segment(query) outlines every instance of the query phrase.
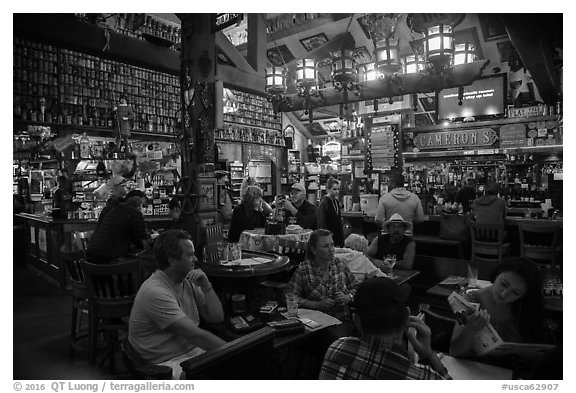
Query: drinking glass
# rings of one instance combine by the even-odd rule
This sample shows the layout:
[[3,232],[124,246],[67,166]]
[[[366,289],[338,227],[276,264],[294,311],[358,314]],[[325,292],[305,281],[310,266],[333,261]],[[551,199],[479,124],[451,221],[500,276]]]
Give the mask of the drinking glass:
[[478,281],[478,268],[471,265],[468,265],[468,287],[471,288],[477,288],[478,286],[477,279]]
[[393,272],[393,269],[396,263],[396,255],[394,254],[389,254],[385,257],[385,261],[388,265],[390,270],[388,274],[388,277],[392,279],[392,278],[396,277],[395,276]]
[[218,241],[217,244],[218,256],[220,264],[228,262],[229,258],[228,242],[224,241]]
[[298,295],[295,293],[286,293],[286,299],[287,313],[288,317],[297,317],[298,315]]

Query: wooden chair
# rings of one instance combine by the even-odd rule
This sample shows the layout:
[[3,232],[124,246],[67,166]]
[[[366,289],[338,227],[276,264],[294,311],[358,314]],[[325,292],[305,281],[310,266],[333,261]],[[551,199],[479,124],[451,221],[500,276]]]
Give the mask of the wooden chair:
[[273,328],[267,326],[236,339],[219,347],[187,360],[181,363],[186,379],[201,380],[265,380],[274,378],[273,343],[275,332]]
[[520,241],[521,256],[532,260],[537,263],[547,264],[553,267],[556,265],[559,249],[558,247],[560,235],[560,231],[558,225],[535,224],[521,223],[518,225]]
[[494,262],[501,263],[510,250],[510,243],[504,243],[504,238],[505,234],[504,229],[504,224],[480,224],[474,221],[470,221],[469,223],[471,234],[472,249],[471,262]]
[[70,356],[74,355],[75,350],[84,350],[87,348],[80,346],[80,341],[88,337],[88,329],[84,327],[83,319],[83,315],[88,313],[88,289],[85,280],[81,264],[85,257],[85,250],[72,250],[66,245],[62,245],[60,249],[61,257],[65,265],[72,292],[72,310],[70,336],[70,343],[69,352]]
[[161,380],[170,380],[172,377],[172,368],[167,366],[157,365],[151,364],[143,359],[139,355],[130,343],[127,336],[121,342],[122,357],[131,375],[132,379]]
[[218,242],[224,239],[223,235],[222,226],[221,224],[213,224],[215,225],[207,226],[205,227],[206,233],[206,245],[216,244]]
[[455,318],[451,318],[437,313],[431,310],[429,304],[419,304],[419,312],[425,315],[423,319],[426,324],[431,330],[431,335],[432,339],[431,344],[433,350],[445,353],[449,353],[452,334],[454,327],[457,322]]
[[122,331],[127,332],[127,324],[125,320],[129,317],[134,300],[142,281],[142,274],[137,258],[128,261],[103,265],[82,262],[82,267],[85,275],[88,291],[89,317],[89,350],[91,363],[96,364],[97,354],[98,335],[101,331],[105,337],[105,353],[102,359],[102,363],[108,358],[111,373],[115,373],[115,354],[119,346],[118,333]]

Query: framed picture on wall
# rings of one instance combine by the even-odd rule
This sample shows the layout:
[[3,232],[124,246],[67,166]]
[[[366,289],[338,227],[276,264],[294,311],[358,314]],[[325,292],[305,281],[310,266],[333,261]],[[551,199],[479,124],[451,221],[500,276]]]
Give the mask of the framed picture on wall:
[[267,50],[267,57],[271,64],[275,66],[281,66],[295,59],[294,55],[291,52],[286,45],[280,45],[273,48]]
[[300,41],[304,48],[309,52],[323,45],[328,42],[328,38],[327,37],[324,33],[322,33],[303,39],[300,40]]

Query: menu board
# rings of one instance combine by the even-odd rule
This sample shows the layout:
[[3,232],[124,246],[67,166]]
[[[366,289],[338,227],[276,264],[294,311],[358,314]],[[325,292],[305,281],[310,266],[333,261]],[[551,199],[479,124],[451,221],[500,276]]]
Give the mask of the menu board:
[[500,147],[503,148],[519,147],[523,147],[527,145],[526,128],[526,123],[518,123],[512,124],[504,125],[500,127]]

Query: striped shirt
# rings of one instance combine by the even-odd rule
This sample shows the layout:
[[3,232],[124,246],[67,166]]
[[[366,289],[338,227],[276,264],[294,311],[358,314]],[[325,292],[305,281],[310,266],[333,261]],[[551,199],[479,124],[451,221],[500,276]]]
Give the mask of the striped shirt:
[[410,361],[407,349],[399,344],[382,338],[370,337],[366,338],[350,337],[342,337],[333,342],[330,346],[324,358],[320,372],[319,379],[338,380],[379,379],[398,380],[431,380],[444,379],[441,375],[427,366],[419,364],[414,364]]

